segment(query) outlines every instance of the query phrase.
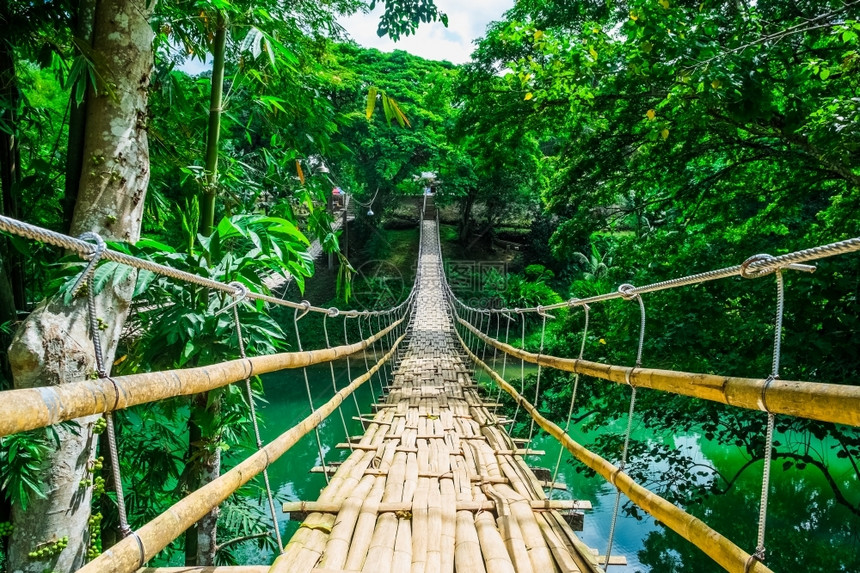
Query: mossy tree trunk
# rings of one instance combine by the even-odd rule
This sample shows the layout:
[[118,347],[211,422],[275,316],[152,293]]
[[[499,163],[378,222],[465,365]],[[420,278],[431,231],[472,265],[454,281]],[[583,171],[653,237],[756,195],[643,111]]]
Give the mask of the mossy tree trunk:
[[[134,242],[140,237],[143,206],[150,174],[146,126],[148,89],[153,62],[153,33],[148,20],[155,4],[150,0],[101,0],[94,10],[93,57],[105,84],[88,94],[81,178],[71,226],[72,235],[94,230],[106,238]],[[44,500],[33,496],[26,512],[13,506],[14,531],[9,544],[10,570],[38,573],[48,570],[61,573],[77,570],[86,558],[92,488],[79,486],[88,476],[87,467],[93,458],[95,443],[92,432],[95,416],[77,420],[79,427],[74,431],[59,427],[60,446],[44,460]],[[95,360],[88,327],[85,296],[67,305],[55,300],[43,301],[18,330],[9,353],[16,388],[63,384],[80,380],[95,373]],[[101,334],[107,364],[111,363],[130,304],[135,276],[117,284],[109,284],[97,298],[97,314],[106,327]],[[67,536],[69,546],[55,557],[31,559],[27,555],[42,543]]]

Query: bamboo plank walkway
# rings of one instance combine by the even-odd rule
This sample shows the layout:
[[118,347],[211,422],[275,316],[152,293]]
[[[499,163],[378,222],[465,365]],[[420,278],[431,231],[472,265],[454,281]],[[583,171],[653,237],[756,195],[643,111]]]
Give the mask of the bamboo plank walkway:
[[310,513],[273,566],[271,572],[322,573],[371,571],[375,573],[428,573],[469,572],[511,573],[598,572],[596,556],[578,539],[557,508],[574,507],[573,502],[548,502],[541,483],[525,463],[520,450],[479,395],[457,339],[442,290],[443,279],[435,220],[424,220],[418,302],[411,322],[408,345],[388,387],[389,393],[347,459],[338,468],[316,502],[303,504]]

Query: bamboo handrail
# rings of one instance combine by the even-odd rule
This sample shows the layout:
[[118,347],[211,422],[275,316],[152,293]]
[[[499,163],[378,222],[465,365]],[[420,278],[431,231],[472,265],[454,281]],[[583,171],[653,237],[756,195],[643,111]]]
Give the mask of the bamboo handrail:
[[460,335],[454,331],[468,356],[491,377],[496,383],[519,403],[543,429],[557,440],[574,456],[628,496],[632,502],[703,551],[716,562],[731,573],[774,573],[766,565],[756,560],[750,561],[750,555],[704,522],[640,485],[614,465],[575,441],[557,425],[547,419],[512,386],[499,376],[494,370],[472,353]]
[[138,570],[137,573],[268,573],[270,569],[268,566],[189,566],[185,567],[165,567],[143,568]]
[[0,391],[0,437],[15,433],[34,429],[85,416],[118,410],[137,405],[179,396],[196,394],[224,386],[257,375],[332,361],[367,348],[403,322],[403,317],[369,338],[352,344],[317,350],[300,352],[288,352],[229,361],[207,366],[79,381],[62,385]]
[[353,392],[368,380],[393,354],[406,335],[404,334],[396,340],[389,351],[367,372],[336,393],[328,402],[313,412],[300,423],[282,434],[259,451],[216,479],[185,497],[131,535],[125,538],[79,570],[79,573],[102,573],[133,572],[150,559],[239,488],[265,469],[323,421]]
[[656,369],[615,366],[585,360],[569,359],[531,353],[487,336],[462,318],[457,317],[458,321],[482,340],[501,351],[531,363],[589,376],[621,384],[629,383],[633,386],[658,390],[712,401],[747,409],[756,410],[860,427],[860,386],[797,381],[754,379]]
[[[291,502],[283,502],[283,513],[340,513],[344,504],[340,501],[330,502],[308,501],[295,501]],[[533,511],[550,510],[589,510],[593,508],[589,501],[570,500],[552,500],[545,499],[528,501]],[[495,501],[465,501],[461,500],[456,502],[456,511],[468,511],[472,512],[485,511],[494,511],[496,507]],[[377,513],[409,511],[413,510],[413,501],[407,502],[381,502],[376,509]]]

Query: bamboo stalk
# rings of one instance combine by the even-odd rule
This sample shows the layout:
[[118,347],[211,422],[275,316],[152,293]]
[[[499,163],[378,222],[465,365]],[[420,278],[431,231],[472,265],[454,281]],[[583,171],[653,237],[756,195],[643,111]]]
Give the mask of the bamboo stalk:
[[427,557],[425,573],[441,573],[442,555],[442,537],[444,533],[442,522],[442,511],[440,485],[439,480],[429,480],[429,489],[427,505],[428,514],[426,531],[427,541]]
[[520,403],[521,407],[526,410],[541,427],[557,440],[572,454],[587,466],[617,487],[637,505],[699,548],[731,573],[762,573],[773,572],[764,564],[754,559],[747,569],[749,554],[703,522],[638,484],[620,469],[575,441],[558,426],[541,415],[514,387],[504,380],[469,350],[462,338],[457,334],[462,346],[473,361],[480,367],[504,390]]
[[413,530],[416,534],[412,536],[412,556],[411,573],[425,573],[427,558],[428,546],[427,531],[429,520],[428,503],[430,479],[426,478],[419,478],[418,482],[418,486],[414,496],[412,515],[412,526]]
[[[320,567],[335,569],[342,569],[345,565],[353,533],[361,508],[375,481],[374,477],[365,475],[343,504],[335,502],[330,504],[339,506],[340,510],[328,540],[324,557],[320,563]],[[308,510],[315,512],[324,512],[323,509],[316,508]],[[284,512],[289,512],[285,503]]]
[[372,542],[380,502],[384,492],[386,477],[376,477],[370,492],[362,505],[354,530],[345,566],[346,570],[359,571],[362,567]]
[[498,485],[495,490],[510,501],[510,509],[512,518],[516,520],[528,553],[534,571],[543,573],[557,571],[556,566],[534,514],[529,505],[528,501],[508,486]]
[[412,549],[411,520],[403,518],[398,520],[398,527],[394,547],[394,555],[392,563],[392,572],[397,573],[409,571],[412,563]]
[[[284,433],[231,470],[203,487],[193,492],[138,530],[135,536],[126,537],[97,558],[80,569],[79,573],[111,573],[135,571],[141,563],[146,562],[239,488],[260,473],[316,427],[328,416],[353,392],[368,380],[390,357],[404,337],[400,336],[390,351],[366,373],[335,394],[333,398],[306,418],[301,423]],[[139,542],[143,547],[143,556]]]
[[658,390],[686,396],[699,398],[743,408],[843,424],[853,426],[860,426],[860,386],[794,381],[755,379],[653,369],[616,366],[580,360],[533,354],[488,337],[462,319],[457,319],[477,336],[489,344],[510,355],[528,362],[565,371],[577,373],[621,384],[629,383],[633,386]]
[[486,573],[477,531],[475,523],[475,517],[471,512],[459,511],[456,515],[456,542],[454,554],[455,565],[458,571],[473,573]]
[[[441,563],[441,573],[453,573],[454,567],[456,544],[456,533],[457,529],[456,518],[456,495],[453,478],[445,478],[440,480],[441,500],[442,513],[441,518],[441,554],[442,558]],[[446,452],[444,457],[448,457]]]
[[385,335],[400,323],[403,318],[377,334],[354,344],[312,351],[284,353],[229,361],[210,366],[79,381],[55,386],[0,391],[0,437],[86,416],[119,410],[133,406],[178,396],[191,395],[215,389],[257,375],[332,361],[359,351]]
[[485,486],[484,491],[496,502],[498,514],[497,524],[503,540],[509,554],[515,570],[519,573],[544,573],[540,571],[535,572],[528,554],[528,550],[518,523],[511,511],[510,502],[498,493],[493,486]]
[[493,573],[517,573],[510,555],[506,548],[503,538],[491,514],[487,512],[481,512],[475,518],[475,525],[480,543],[480,547],[486,566],[486,571]]
[[385,513],[379,517],[361,572],[365,573],[399,573],[393,567],[393,562],[395,549],[392,540],[396,540],[398,525],[398,518],[392,513]]

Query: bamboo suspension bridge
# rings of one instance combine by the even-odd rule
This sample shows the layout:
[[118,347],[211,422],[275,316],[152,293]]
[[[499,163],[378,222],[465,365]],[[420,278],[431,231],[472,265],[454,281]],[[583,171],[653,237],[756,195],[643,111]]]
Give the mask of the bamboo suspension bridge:
[[[777,257],[758,255],[740,265],[642,287],[622,285],[617,292],[531,309],[477,309],[456,299],[443,274],[437,221],[427,206],[422,213],[419,261],[413,290],[401,305],[384,311],[340,310],[281,300],[232,283],[227,285],[112,251],[97,237],[71,238],[0,216],[0,230],[68,249],[91,261],[81,278],[86,281],[100,260],[112,260],[227,294],[240,342],[242,329],[236,307],[249,299],[293,308],[296,323],[310,311],[332,319],[364,321],[374,330],[366,338],[338,346],[284,353],[246,358],[241,342],[239,359],[205,367],[113,377],[102,364],[96,327],[92,346],[99,365],[99,378],[54,386],[10,390],[0,393],[0,437],[102,413],[113,436],[111,413],[136,405],[208,391],[235,383],[245,383],[253,407],[248,378],[266,373],[328,362],[364,351],[377,359],[322,406],[312,406],[310,415],[268,444],[260,444],[257,452],[144,525],[131,529],[126,520],[118,463],[114,467],[122,539],[79,570],[88,573],[127,572],[265,572],[340,573],[344,572],[499,573],[598,572],[624,560],[612,554],[613,527],[602,552],[586,547],[565,518],[590,507],[586,501],[552,499],[560,458],[548,462],[556,468],[549,481],[537,477],[524,458],[542,453],[528,449],[536,425],[558,440],[567,452],[615,486],[619,501],[622,494],[732,572],[767,572],[765,547],[770,446],[767,450],[757,540],[750,552],[751,540],[734,540],[638,484],[625,471],[627,443],[616,465],[583,447],[569,435],[570,417],[563,427],[547,419],[536,408],[540,395],[540,368],[553,368],[581,375],[630,387],[629,421],[633,419],[637,389],[644,388],[718,402],[767,414],[762,430],[772,445],[774,416],[782,414],[860,427],[860,386],[779,380],[779,363],[784,271],[811,271],[808,261],[860,250],[860,238]],[[321,469],[328,482],[317,500],[290,502],[280,509],[304,520],[292,539],[281,541],[275,506],[269,489],[269,507],[281,552],[272,565],[220,567],[144,568],[156,555],[235,492],[309,434],[375,375],[383,384],[386,398],[373,406],[375,413],[359,416],[365,433],[340,445],[351,450],[344,463],[327,465],[320,442]],[[642,348],[646,315],[643,294],[737,275],[752,278],[774,275],[778,284],[773,369],[766,378],[752,379],[642,368]],[[590,305],[619,297],[641,309],[639,352],[635,366],[607,365],[583,360],[549,356],[526,351],[498,336],[531,312],[544,324],[552,310],[564,307],[584,311],[586,336]],[[531,401],[496,369],[497,361],[538,364],[537,388]],[[529,441],[511,439],[498,407],[502,391],[514,400],[516,412],[530,415]],[[485,398],[475,375],[482,369],[499,394]],[[111,439],[112,453],[123,452]],[[574,412],[575,386],[569,412]]]

